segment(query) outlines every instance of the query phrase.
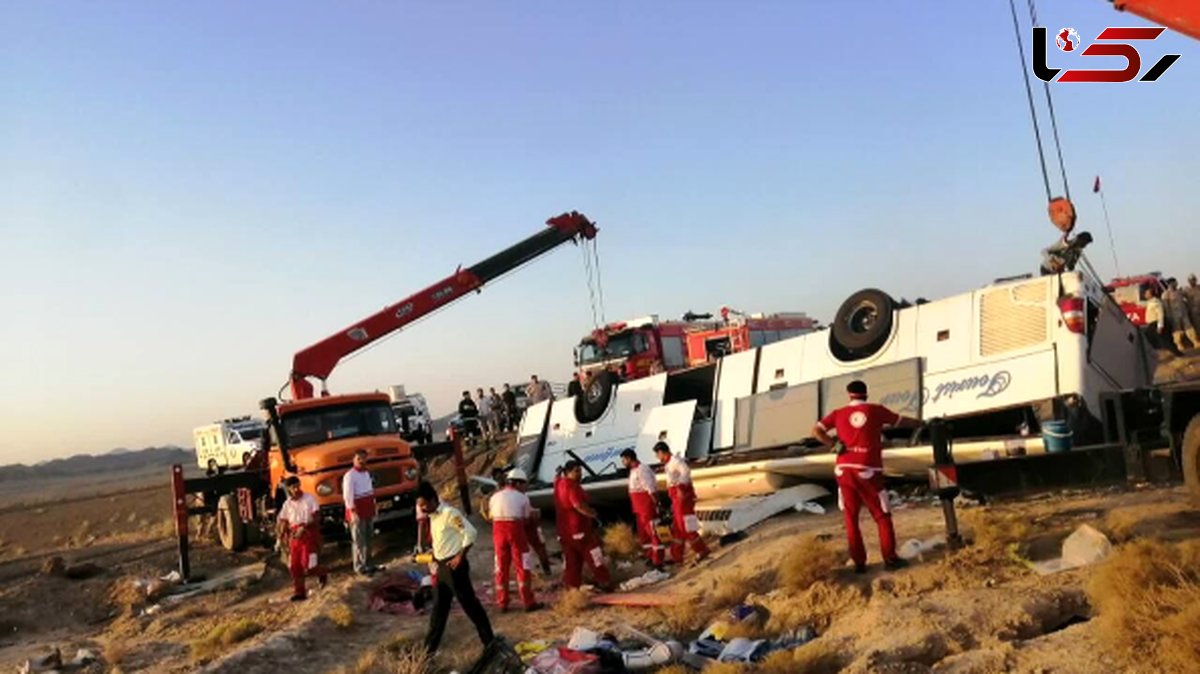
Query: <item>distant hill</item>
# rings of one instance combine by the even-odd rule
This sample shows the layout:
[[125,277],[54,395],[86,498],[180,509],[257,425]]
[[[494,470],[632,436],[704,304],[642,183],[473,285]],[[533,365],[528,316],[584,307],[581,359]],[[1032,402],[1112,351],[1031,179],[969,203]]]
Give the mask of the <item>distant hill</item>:
[[190,465],[196,463],[193,450],[172,446],[130,450],[122,448],[100,455],[78,455],[67,458],[49,460],[32,466],[21,464],[0,466],[0,482],[34,479],[47,479],[93,475],[140,470],[149,467],[165,467],[174,464]]

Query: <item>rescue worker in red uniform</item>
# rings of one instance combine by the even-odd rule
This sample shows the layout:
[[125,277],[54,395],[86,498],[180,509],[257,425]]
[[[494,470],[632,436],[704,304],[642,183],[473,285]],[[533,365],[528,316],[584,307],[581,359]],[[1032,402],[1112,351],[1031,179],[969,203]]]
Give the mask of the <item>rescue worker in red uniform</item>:
[[505,486],[491,496],[488,506],[488,513],[492,523],[495,563],[494,587],[497,605],[503,613],[507,611],[509,603],[509,566],[515,560],[518,591],[526,612],[542,608],[534,599],[529,571],[532,566],[530,559],[531,552],[526,536],[525,523],[532,509],[529,497],[512,485],[516,481],[524,482],[527,478],[522,469],[516,468],[508,474]]
[[556,515],[556,525],[564,556],[563,583],[564,588],[579,588],[582,583],[582,569],[584,565],[588,566],[596,585],[602,589],[610,589],[611,579],[604,560],[602,548],[594,526],[597,514],[589,505],[586,493],[581,484],[582,474],[582,464],[574,459],[565,464],[561,474],[556,478],[554,488]]
[[[526,537],[531,551],[537,556],[544,574],[549,575],[550,571],[550,560],[540,522],[541,517],[539,510],[531,506],[524,522]],[[527,477],[523,470],[513,469],[507,475],[507,483],[520,492],[525,493],[528,485]],[[529,567],[532,568],[532,559]]]
[[628,487],[632,508],[637,524],[637,532],[647,558],[652,567],[660,569],[664,561],[663,546],[656,531],[658,505],[657,500],[657,487],[656,478],[653,470],[639,461],[633,448],[621,451],[620,457],[624,467],[629,470]]
[[695,514],[696,495],[691,479],[690,468],[682,457],[673,455],[668,444],[660,441],[654,447],[655,454],[664,467],[672,509],[672,532],[673,538],[669,551],[672,562],[679,565],[683,562],[685,550],[685,541],[690,543],[697,556],[698,561],[707,558],[710,552],[700,533],[699,521]]
[[290,601],[301,601],[307,598],[305,578],[310,575],[316,575],[320,586],[325,587],[327,580],[326,571],[317,563],[320,544],[319,527],[320,523],[318,503],[312,495],[306,494],[301,490],[299,477],[289,476],[283,482],[288,497],[281,507],[277,519],[277,532],[280,542],[286,541],[289,552],[289,571],[293,581],[294,591]]
[[882,432],[886,427],[917,428],[922,424],[919,420],[905,417],[883,406],[867,402],[868,389],[864,382],[855,379],[846,388],[851,403],[830,413],[813,427],[812,435],[827,446],[835,444],[830,432],[837,434],[835,475],[839,488],[839,501],[843,510],[850,554],[857,573],[866,573],[866,552],[858,522],[860,509],[865,506],[877,524],[885,568],[892,570],[905,567],[907,563],[896,555],[895,533],[882,475]]

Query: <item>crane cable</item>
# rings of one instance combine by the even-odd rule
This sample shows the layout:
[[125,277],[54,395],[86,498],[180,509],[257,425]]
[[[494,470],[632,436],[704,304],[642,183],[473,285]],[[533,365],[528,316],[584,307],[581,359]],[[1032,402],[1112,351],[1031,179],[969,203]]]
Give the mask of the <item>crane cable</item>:
[[1014,0],[1009,0],[1011,15],[1018,48],[1018,54],[1021,65],[1021,70],[1023,75],[1030,115],[1034,130],[1036,143],[1046,196],[1048,203],[1053,197],[1051,191],[1038,118],[1036,112],[1029,76],[1029,69],[1025,60],[1025,54],[1019,21],[1017,17]]
[[[1043,85],[1049,114],[1056,151],[1063,183],[1064,194],[1069,202],[1071,198],[1059,134],[1055,111],[1048,82],[1043,81]],[[1034,0],[1028,0],[1028,5],[1032,27],[1038,23]],[[1044,160],[1043,162],[1043,171],[1045,171]],[[1028,73],[1025,77],[1028,81]]]
[[[1047,167],[1039,123],[1029,78],[1029,68],[1025,61],[1025,54],[1020,26],[1014,0],[1009,0],[1010,9],[1027,97],[1031,120],[1033,125],[1044,187],[1048,202],[1054,198],[1050,186],[1049,171]],[[1051,124],[1052,134],[1062,179],[1064,195],[1067,201],[1071,202],[1070,190],[1052,97],[1048,82],[1043,82],[1045,97]],[[1081,250],[1079,260],[1085,271],[1097,280],[1102,278],[1097,272],[1085,254]],[[1037,11],[1033,0],[1027,0],[1031,26],[1037,27]]]
[[580,249],[583,259],[593,323],[593,327],[598,330],[606,324],[599,255],[595,239],[581,241]]

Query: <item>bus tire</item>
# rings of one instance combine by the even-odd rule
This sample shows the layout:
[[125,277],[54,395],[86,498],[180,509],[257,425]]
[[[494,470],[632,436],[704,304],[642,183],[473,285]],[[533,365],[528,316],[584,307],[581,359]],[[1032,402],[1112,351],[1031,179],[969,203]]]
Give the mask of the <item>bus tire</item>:
[[242,521],[235,496],[231,494],[226,494],[219,497],[217,511],[217,522],[218,536],[222,546],[227,550],[237,552],[246,549],[246,524]]
[[891,334],[896,306],[895,300],[881,290],[871,288],[858,291],[845,300],[837,311],[831,330],[831,346],[841,360],[858,360],[874,355],[886,344]]
[[1185,486],[1195,504],[1200,507],[1200,414],[1196,414],[1189,422],[1184,432],[1181,447],[1181,462]]
[[591,423],[601,418],[609,406],[617,383],[615,375],[607,370],[603,370],[595,373],[590,379],[582,395],[574,396],[574,410],[577,421],[581,423]]

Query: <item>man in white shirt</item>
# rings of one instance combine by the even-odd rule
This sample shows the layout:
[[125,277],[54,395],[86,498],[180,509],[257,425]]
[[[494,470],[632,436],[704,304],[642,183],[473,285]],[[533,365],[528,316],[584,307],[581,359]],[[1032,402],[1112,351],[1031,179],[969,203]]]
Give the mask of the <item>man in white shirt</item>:
[[436,490],[429,482],[421,482],[418,488],[417,505],[427,516],[429,531],[432,541],[432,553],[437,569],[430,629],[424,642],[427,654],[435,653],[443,636],[452,601],[456,596],[467,617],[472,621],[485,648],[495,638],[486,611],[477,597],[471,579],[467,553],[477,538],[477,532],[461,511],[440,501]]
[[657,533],[657,487],[655,474],[651,468],[641,463],[633,449],[626,449],[621,452],[620,457],[624,466],[629,470],[628,487],[632,508],[637,524],[637,532],[649,562],[655,569],[661,569],[663,562],[663,547]]
[[515,560],[518,592],[526,613],[542,607],[535,601],[529,572],[532,568],[532,555],[526,534],[526,520],[532,516],[533,508],[528,497],[514,486],[513,482],[525,482],[527,477],[521,468],[515,468],[508,473],[506,484],[490,497],[487,511],[492,523],[495,558],[495,573],[494,584],[497,604],[502,612],[507,612],[509,601],[509,566]]
[[289,572],[293,579],[294,591],[290,601],[301,601],[307,598],[305,579],[307,575],[317,575],[321,588],[326,585],[327,575],[318,563],[318,553],[320,545],[319,528],[319,505],[313,496],[302,492],[299,479],[295,476],[289,476],[283,482],[288,497],[281,507],[277,517],[277,534],[281,542],[286,542],[289,550]]
[[495,436],[495,413],[491,398],[485,395],[482,388],[478,388],[476,404],[479,412],[479,417],[482,431],[486,440],[490,441]]
[[540,381],[538,375],[531,375],[531,380],[529,384],[526,388],[526,396],[531,406],[537,403],[554,398],[548,382]]
[[376,507],[372,479],[366,467],[368,455],[366,450],[360,449],[355,452],[352,468],[343,475],[342,490],[346,513],[346,519],[350,526],[352,545],[353,570],[360,575],[370,575],[378,570],[370,562],[371,543]]
[[672,525],[673,540],[670,546],[670,557],[675,564],[682,564],[684,557],[684,541],[690,542],[699,561],[709,556],[710,552],[699,532],[699,521],[695,514],[696,495],[691,479],[690,468],[682,457],[673,455],[667,443],[659,441],[654,448],[655,454],[664,467],[672,509]]

